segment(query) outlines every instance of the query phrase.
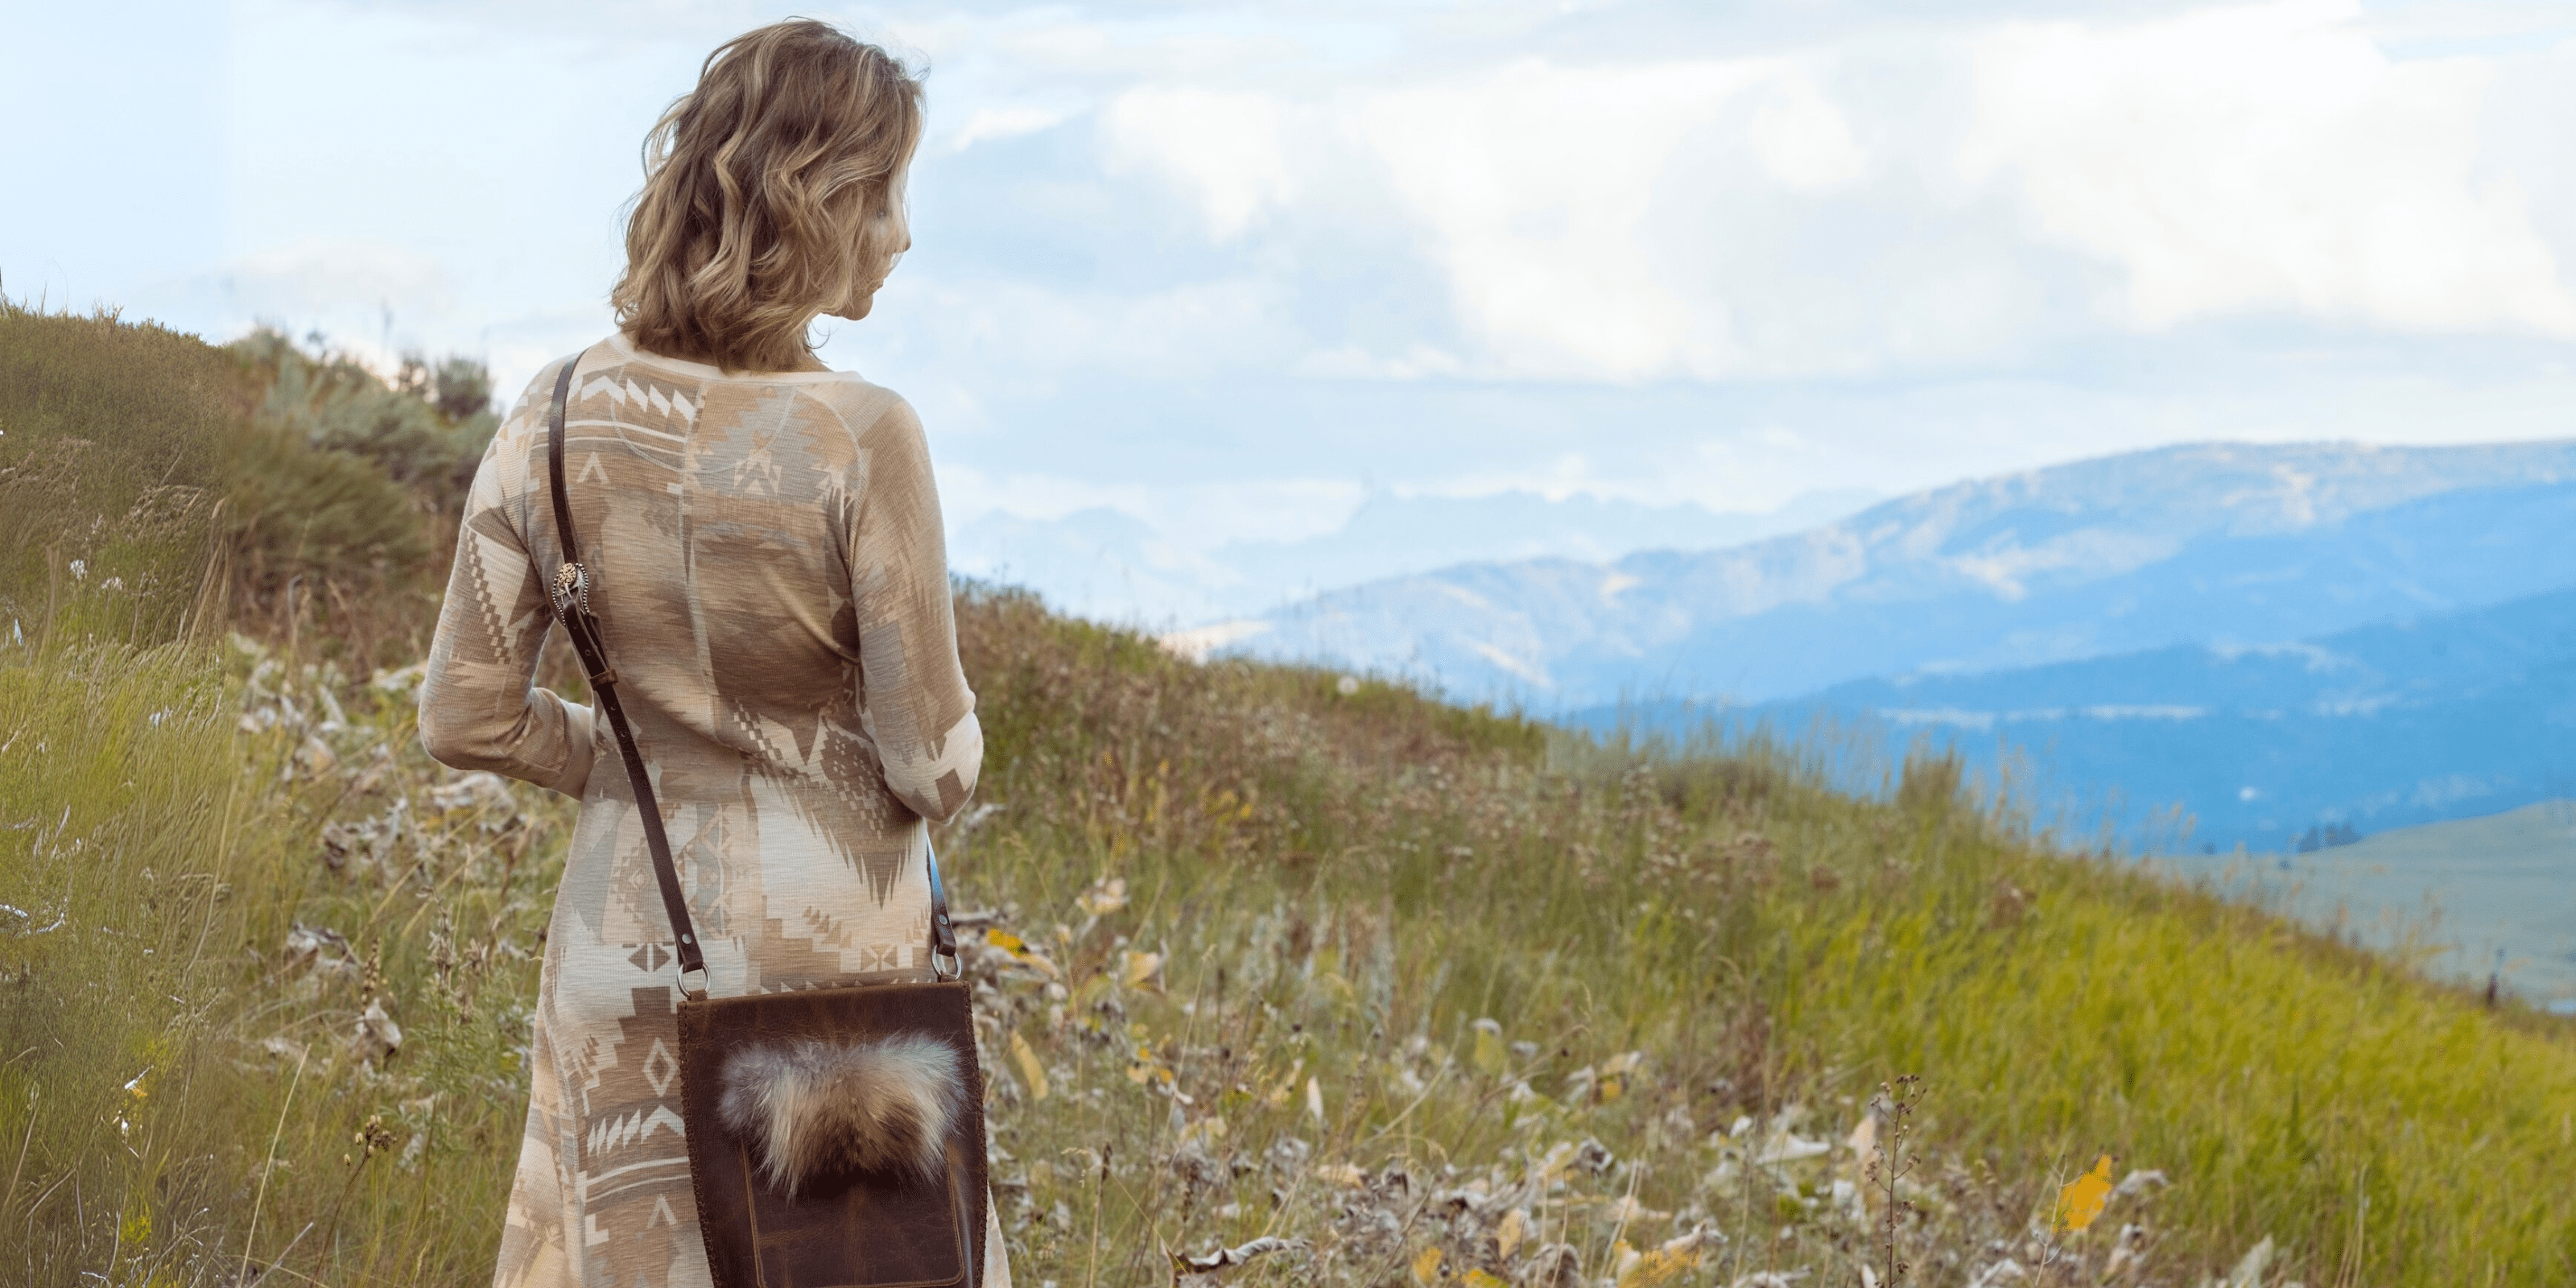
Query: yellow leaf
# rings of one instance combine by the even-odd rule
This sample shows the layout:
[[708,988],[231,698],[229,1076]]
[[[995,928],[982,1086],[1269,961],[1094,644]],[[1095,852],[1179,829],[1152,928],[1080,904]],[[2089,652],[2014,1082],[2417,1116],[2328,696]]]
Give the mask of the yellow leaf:
[[986,930],[985,938],[988,944],[1002,948],[1016,955],[1026,952],[1026,942],[1014,934],[996,929]]
[[1010,1038],[1011,1053],[1031,1091],[1034,1100],[1044,1101],[1049,1095],[1049,1085],[1043,1069],[1034,1051],[1022,1035],[1014,1030]]
[[1514,1208],[1508,1212],[1497,1229],[1496,1238],[1500,1257],[1508,1259],[1526,1236],[1528,1220],[1524,1209]]
[[2111,1175],[2114,1160],[2106,1154],[2101,1156],[2092,1170],[2063,1187],[2052,1220],[2053,1225],[2080,1232],[2095,1221],[2106,1206],[2113,1187]]
[[1464,1284],[1471,1288],[1506,1288],[1506,1281],[1482,1269],[1471,1269],[1463,1278]]
[[1427,1288],[1436,1282],[1444,1253],[1439,1247],[1433,1246],[1425,1249],[1412,1263],[1412,1275],[1417,1283]]
[[1620,1288],[1648,1288],[1673,1282],[1699,1265],[1700,1259],[1695,1246],[1667,1247],[1627,1255],[1621,1259],[1616,1281]]

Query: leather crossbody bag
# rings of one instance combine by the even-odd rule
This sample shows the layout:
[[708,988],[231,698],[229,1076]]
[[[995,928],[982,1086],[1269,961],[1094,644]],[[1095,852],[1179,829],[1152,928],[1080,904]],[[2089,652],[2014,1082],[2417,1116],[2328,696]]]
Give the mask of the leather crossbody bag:
[[583,562],[566,493],[565,413],[578,355],[560,372],[552,394],[548,449],[551,501],[563,558],[550,592],[555,613],[571,637],[599,707],[614,731],[676,944],[681,1112],[699,1223],[716,1288],[981,1288],[987,1227],[983,1089],[970,1008],[936,857],[924,842],[931,899],[931,982],[830,987],[709,999],[705,961],[679,881],[656,796],[626,715],[589,595],[597,573]]

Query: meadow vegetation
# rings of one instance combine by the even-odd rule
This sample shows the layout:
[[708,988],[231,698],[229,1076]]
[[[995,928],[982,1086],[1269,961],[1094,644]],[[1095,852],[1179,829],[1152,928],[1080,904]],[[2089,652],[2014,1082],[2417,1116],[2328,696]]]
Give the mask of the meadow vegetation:
[[[2552,1284],[2576,1281],[2576,1200],[2558,1180],[2576,1143],[2576,1038],[2565,1023],[2424,982],[2392,964],[2043,836],[1941,759],[1909,762],[1876,795],[1840,792],[1797,745],[1606,741],[1320,669],[1178,660],[1139,635],[1062,619],[1022,592],[962,586],[958,623],[989,743],[979,801],[937,837],[962,911],[990,1084],[996,1195],[1024,1284],[2163,1284]],[[487,1279],[518,1144],[537,956],[573,807],[532,787],[438,768],[418,750],[411,706],[460,449],[490,428],[428,376],[384,380],[268,336],[224,351],[147,327],[15,312],[0,322],[0,491],[67,459],[90,471],[35,515],[7,492],[0,696],[0,1275],[24,1284],[457,1284]],[[2105,1209],[2081,1232],[2054,1221],[2062,1188],[2110,1155]],[[144,507],[150,487],[197,488],[188,506]]]

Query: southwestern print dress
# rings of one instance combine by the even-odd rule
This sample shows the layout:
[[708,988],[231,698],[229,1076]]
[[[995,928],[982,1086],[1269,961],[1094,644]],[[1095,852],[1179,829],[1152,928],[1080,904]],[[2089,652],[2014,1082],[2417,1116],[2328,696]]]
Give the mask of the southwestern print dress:
[[[568,494],[611,664],[656,791],[710,972],[710,995],[930,976],[925,820],[950,818],[974,790],[982,739],[957,653],[940,515],[923,430],[904,400],[849,373],[735,373],[639,351],[621,334],[579,355],[566,413]],[[680,1117],[672,942],[631,791],[606,721],[530,683],[552,618],[544,588],[561,559],[547,489],[547,415],[559,365],[549,365],[499,429],[474,481],[419,703],[423,743],[446,764],[507,774],[576,796],[583,803],[550,922],[534,1024],[531,1103],[495,1279],[499,1288],[700,1288],[710,1277],[696,1222]],[[1008,1288],[1002,1238],[991,1217],[986,1283]]]

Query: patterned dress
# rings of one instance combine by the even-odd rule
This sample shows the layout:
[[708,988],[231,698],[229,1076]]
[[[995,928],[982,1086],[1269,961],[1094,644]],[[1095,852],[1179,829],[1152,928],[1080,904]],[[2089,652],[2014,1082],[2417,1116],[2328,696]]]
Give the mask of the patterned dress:
[[[957,653],[938,504],[923,431],[909,405],[889,391],[838,371],[735,374],[638,350],[621,334],[580,355],[566,415],[568,490],[610,656],[657,793],[717,996],[865,980],[929,978],[925,818],[946,820],[967,801],[981,763],[981,734]],[[531,1103],[495,1279],[502,1288],[690,1288],[710,1282],[694,1212],[680,1115],[672,941],[630,789],[605,721],[530,682],[551,620],[543,587],[561,558],[547,494],[546,419],[558,364],[541,372],[496,435],[474,481],[419,703],[423,742],[445,764],[510,774],[583,801],[550,923],[534,1025]],[[986,1283],[1008,1288],[1001,1236],[991,1228]]]

